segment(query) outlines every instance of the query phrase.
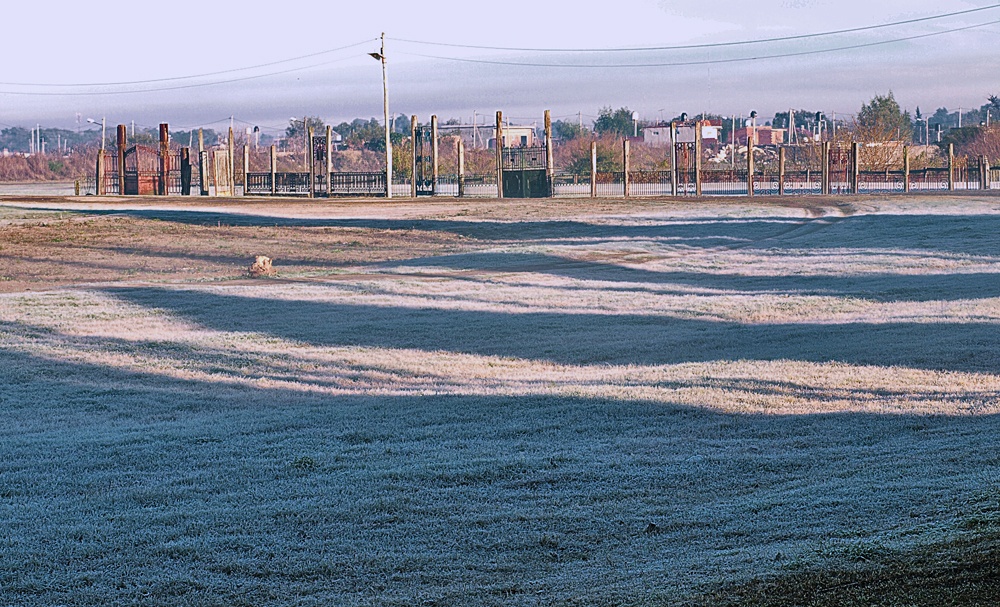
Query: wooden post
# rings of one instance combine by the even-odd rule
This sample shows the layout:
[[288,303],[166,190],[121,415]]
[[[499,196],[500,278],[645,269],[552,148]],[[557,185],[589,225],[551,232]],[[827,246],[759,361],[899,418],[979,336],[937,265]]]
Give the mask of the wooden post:
[[270,186],[270,192],[272,196],[276,194],[276,182],[277,154],[275,145],[270,145],[270,171],[271,175]]
[[417,116],[412,114],[411,119],[411,176],[411,197],[416,199],[417,193],[417,173],[418,157],[417,134]]
[[249,144],[244,144],[243,149],[243,196],[247,196],[249,188],[249,176],[250,170],[249,163],[250,159],[249,150]]
[[329,197],[332,191],[331,187],[332,183],[331,175],[333,170],[332,163],[332,153],[333,149],[332,134],[332,125],[326,125],[326,143],[325,147],[326,155],[326,160],[324,180],[326,190],[325,194]]
[[782,196],[785,192],[785,183],[786,161],[786,150],[784,146],[779,147],[778,164],[778,194]]
[[308,194],[309,198],[315,198],[315,164],[314,141],[314,127],[308,127],[306,132],[307,142],[307,147],[306,152],[307,156],[308,186]]
[[229,127],[228,133],[227,152],[229,164],[228,176],[229,178],[229,186],[232,190],[231,195],[235,195],[235,175],[234,144],[235,146],[233,128]]
[[982,189],[986,190],[990,189],[990,166],[988,156],[983,155],[981,159],[981,167],[982,165],[981,173]]
[[850,189],[852,194],[859,194],[860,176],[860,159],[859,157],[860,147],[858,142],[852,142],[851,165],[851,176]]
[[903,146],[903,189],[904,193],[910,193],[910,150],[909,146]]
[[752,139],[748,138],[747,153],[747,187],[748,197],[754,197],[754,171],[755,169]]
[[169,190],[167,181],[170,169],[169,140],[169,126],[165,123],[160,123],[159,128],[160,152],[160,174],[159,195],[167,195]]
[[495,151],[497,178],[497,184],[498,198],[503,198],[503,168],[502,163],[503,135],[502,112],[497,110],[496,117],[496,140]]
[[190,148],[185,147],[181,149],[180,160],[181,164],[180,168],[181,178],[181,194],[188,197],[191,193],[191,179],[192,175],[190,157]]
[[118,190],[119,195],[125,195],[125,149],[127,145],[127,134],[126,125],[122,124],[117,126],[117,161],[118,183]]
[[100,148],[97,152],[96,172],[95,179],[95,191],[98,196],[105,194],[104,174],[105,170],[104,163],[105,165],[104,150]]
[[208,159],[204,149],[204,142],[203,129],[199,128],[198,133],[199,153],[198,157],[199,165],[199,192],[201,196],[207,196],[209,193],[209,188]]
[[829,163],[830,159],[830,142],[822,142],[821,144],[821,193],[825,195],[829,195],[831,190],[830,183]]
[[702,194],[701,169],[702,165],[702,132],[701,121],[696,121],[695,126],[695,192],[696,196],[701,196]]
[[591,170],[590,181],[591,197],[593,198],[597,196],[597,141],[591,141]]
[[457,144],[458,170],[458,197],[464,197],[465,177],[465,152],[464,141],[459,137]]
[[627,199],[630,195],[630,142],[627,137],[623,139],[623,196]]
[[954,144],[949,142],[948,149],[948,190],[953,191],[955,186],[954,177]]
[[548,196],[552,196],[554,192],[554,156],[552,134],[552,129],[551,114],[550,110],[544,110],[544,117],[545,138],[546,156],[546,166],[547,186]]
[[677,164],[676,131],[676,123],[671,121],[670,128],[671,169],[671,192],[672,196],[678,196],[678,180],[679,176]]
[[431,187],[432,195],[437,195],[439,176],[439,161],[438,138],[438,119],[436,115],[431,115],[431,136],[432,158],[432,182]]

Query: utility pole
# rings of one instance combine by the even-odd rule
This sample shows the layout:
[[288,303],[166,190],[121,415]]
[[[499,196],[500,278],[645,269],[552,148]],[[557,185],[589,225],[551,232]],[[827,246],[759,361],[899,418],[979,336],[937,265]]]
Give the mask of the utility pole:
[[388,100],[386,54],[385,53],[385,35],[383,31],[381,38],[380,52],[368,54],[381,62],[383,82],[383,97],[385,128],[386,179],[386,198],[391,198],[392,190],[392,149],[390,131],[389,102]]

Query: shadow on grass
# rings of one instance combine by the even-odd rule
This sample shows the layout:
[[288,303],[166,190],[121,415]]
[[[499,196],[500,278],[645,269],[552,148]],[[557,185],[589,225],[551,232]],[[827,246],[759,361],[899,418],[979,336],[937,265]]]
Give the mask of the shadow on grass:
[[[775,416],[725,414],[664,403],[536,396],[323,397],[280,388],[267,389],[179,378],[158,372],[84,364],[2,348],[0,352],[0,402],[6,420],[0,432],[0,508],[5,522],[0,583],[12,603],[103,605],[149,601],[164,605],[211,604],[282,605],[294,600],[375,605],[433,600],[445,604],[656,604],[657,597],[682,596],[696,586],[749,575],[765,577],[791,559],[809,560],[818,551],[837,562],[850,561],[869,538],[941,524],[994,525],[997,501],[991,482],[1000,464],[1000,418],[843,415]],[[111,343],[67,336],[74,347],[128,348],[198,361],[200,354],[165,342]],[[36,328],[6,323],[0,332],[31,335]]]
[[397,262],[387,262],[386,267],[423,267],[515,273],[542,273],[582,280],[634,283],[633,288],[654,289],[658,287],[680,286],[756,294],[762,293],[810,296],[852,297],[882,302],[907,301],[957,300],[1000,297],[1000,273],[928,274],[917,275],[877,273],[858,275],[815,276],[805,275],[753,276],[703,272],[665,272],[592,261],[571,259],[552,255],[520,253],[473,252],[413,259]]
[[853,566],[810,567],[805,570],[758,579],[746,584],[736,584],[713,590],[685,604],[691,607],[894,607],[901,605],[983,607],[995,607],[1000,596],[1000,529],[994,528],[953,540],[936,542],[910,550],[886,550],[857,559]]
[[579,240],[636,239],[661,239],[675,245],[699,248],[712,247],[737,247],[805,250],[836,247],[887,250],[912,250],[986,256],[1000,256],[1000,244],[994,237],[1000,230],[1000,215],[901,215],[883,214],[812,218],[785,217],[757,218],[656,218],[655,223],[636,225],[607,225],[568,220],[502,222],[422,219],[342,219],[292,218],[231,212],[187,210],[124,209],[85,211],[91,215],[119,215],[197,225],[353,228],[441,231],[479,240],[558,243],[579,244]]
[[112,296],[149,308],[160,308],[205,327],[226,331],[262,332],[283,338],[324,346],[362,346],[456,352],[581,364],[624,364],[647,365],[724,360],[796,360],[814,362],[834,361],[857,365],[888,365],[938,370],[995,372],[999,365],[1000,327],[993,323],[944,323],[750,324],[641,315],[553,313],[512,313],[279,300],[231,295],[202,291],[153,288],[107,289]]

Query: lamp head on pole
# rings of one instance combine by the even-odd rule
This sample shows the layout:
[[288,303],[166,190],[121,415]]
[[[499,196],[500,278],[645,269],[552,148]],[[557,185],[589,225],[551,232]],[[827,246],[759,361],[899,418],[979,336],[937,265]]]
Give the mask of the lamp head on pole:
[[377,52],[371,52],[367,54],[376,60],[381,61],[385,60],[384,59],[384,57],[381,53]]

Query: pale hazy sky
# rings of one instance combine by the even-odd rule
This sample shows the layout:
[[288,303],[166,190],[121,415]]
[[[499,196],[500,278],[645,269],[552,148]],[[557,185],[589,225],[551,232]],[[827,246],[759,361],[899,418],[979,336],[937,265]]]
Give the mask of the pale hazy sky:
[[[851,114],[874,95],[891,91],[905,108],[932,112],[937,106],[979,108],[990,94],[1000,94],[999,24],[879,46],[792,57],[707,64],[703,63],[818,50],[890,40],[1000,21],[1000,7],[959,16],[889,28],[803,40],[710,49],[580,53],[502,51],[413,44],[402,39],[480,46],[531,48],[618,48],[728,42],[790,36],[887,23],[994,5],[994,1],[861,0],[623,0],[591,4],[508,0],[498,4],[452,0],[412,2],[357,2],[172,0],[165,2],[106,0],[97,3],[29,2],[4,7],[5,35],[0,94],[0,124],[74,126],[77,115],[146,126],[167,120],[173,128],[222,126],[230,115],[268,131],[281,129],[292,115],[318,115],[329,121],[383,115],[380,65],[364,53],[377,50],[379,33],[386,31],[391,112],[471,119],[473,112],[490,116],[498,109],[521,121],[539,120],[547,107],[558,117],[583,113],[586,122],[603,106],[627,106],[649,119],[703,111],[741,115],[753,109],[768,117],[792,107]],[[461,62],[454,58],[514,63],[579,64],[608,67],[538,67]],[[101,86],[64,86],[175,78],[229,70],[235,71],[194,79]],[[317,53],[361,42],[361,46],[248,70],[240,69]],[[640,63],[657,67],[612,67]],[[664,63],[697,63],[701,65],[668,66]]]

